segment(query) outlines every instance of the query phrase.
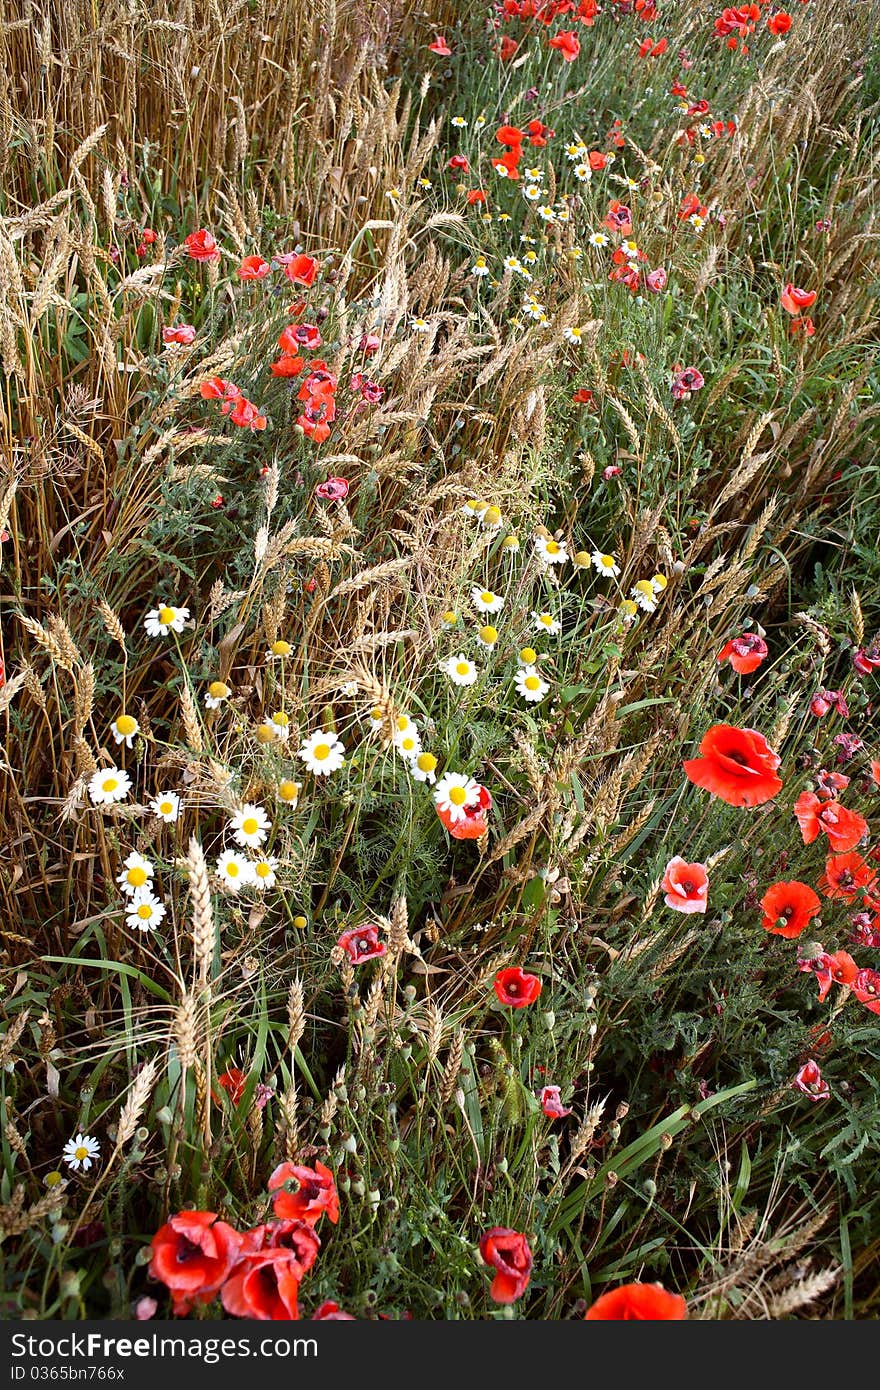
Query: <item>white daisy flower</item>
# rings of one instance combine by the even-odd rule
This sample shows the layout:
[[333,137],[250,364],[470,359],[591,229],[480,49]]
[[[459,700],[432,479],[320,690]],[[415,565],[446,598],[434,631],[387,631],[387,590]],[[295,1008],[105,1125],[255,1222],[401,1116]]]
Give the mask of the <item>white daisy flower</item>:
[[655,593],[659,595],[667,588],[668,582],[665,576],[661,574],[656,574],[651,578],[650,583]]
[[425,333],[430,331],[431,326],[429,322],[420,317],[414,317],[410,319],[410,328],[413,332],[420,333]]
[[526,646],[521,649],[518,653],[517,658],[518,665],[522,667],[530,667],[535,666],[538,660],[538,654],[533,648]]
[[479,630],[477,634],[477,639],[483,647],[490,650],[494,648],[499,639],[499,632],[493,625],[484,625]]
[[571,214],[570,209],[567,204],[561,202],[556,205],[555,214],[556,221],[560,223],[566,223],[570,221]]
[[478,278],[486,277],[491,273],[485,257],[481,255],[475,258],[473,265],[471,267],[471,274]]
[[523,262],[528,265],[533,265],[537,262],[538,258],[537,252],[532,249],[528,249],[523,254]]
[[359,685],[357,681],[348,681],[341,688],[341,693],[343,697],[351,699],[357,697],[359,690]]
[[170,632],[181,633],[190,617],[190,610],[186,607],[179,607],[171,605],[163,604],[154,609],[149,611],[146,616],[143,625],[148,635],[152,637],[166,636]]
[[525,666],[516,674],[515,683],[517,691],[527,702],[534,703],[540,702],[549,691],[549,684],[541,678],[534,666]]
[[140,731],[137,719],[126,713],[121,713],[111,725],[111,731],[117,745],[124,745],[130,749],[133,745],[133,740]]
[[564,542],[560,542],[548,537],[539,535],[535,538],[534,545],[535,552],[546,565],[554,565],[566,563],[569,558],[568,552]]
[[594,231],[588,239],[589,244],[596,248],[603,248],[609,244],[609,237],[604,231]]
[[110,805],[124,800],[131,788],[131,779],[125,771],[114,767],[100,769],[91,776],[88,783],[88,790],[91,801],[96,805]]
[[284,710],[279,710],[272,714],[267,722],[274,733],[276,739],[280,741],[285,741],[289,738],[290,730],[290,717]]
[[264,855],[255,860],[251,865],[251,885],[261,891],[265,891],[274,887],[276,883],[276,870],[278,866],[278,861],[274,856]]
[[437,758],[431,753],[422,751],[410,762],[410,770],[415,780],[421,783],[435,784],[436,779],[436,769],[438,762]]
[[473,520],[481,520],[489,505],[485,500],[473,498],[467,500],[460,509],[461,514]]
[[441,669],[456,686],[469,686],[475,683],[479,675],[479,671],[475,664],[466,658],[462,652],[441,663]]
[[524,304],[523,311],[526,315],[536,321],[542,321],[546,316],[545,306],[533,299],[527,299]]
[[526,199],[533,202],[537,201],[541,196],[542,191],[539,185],[535,184],[528,184],[523,189],[523,194]]
[[557,635],[561,633],[561,623],[550,612],[540,612],[532,610],[531,615],[534,620],[535,629],[539,632],[546,632],[552,635]]
[[573,346],[579,346],[582,341],[582,330],[578,327],[563,329],[563,336],[566,341]]
[[132,929],[143,931],[152,931],[158,927],[166,914],[166,908],[163,902],[152,893],[150,885],[135,890],[129,898],[125,908],[127,925]]
[[252,867],[250,862],[240,853],[231,849],[227,849],[217,858],[216,869],[218,877],[225,888],[234,893],[238,893],[242,887],[247,886],[252,880],[251,875]]
[[154,866],[152,862],[133,850],[123,862],[123,868],[116,880],[122,889],[123,893],[129,896],[135,893],[139,889],[150,886],[154,876]]
[[285,779],[277,786],[277,796],[280,801],[291,809],[296,809],[301,789],[301,785],[289,779]]
[[236,843],[243,848],[259,848],[264,842],[271,827],[271,821],[263,807],[246,802],[233,816],[228,824],[233,833],[233,837]]
[[407,713],[401,712],[396,716],[393,736],[398,737],[408,733],[418,733],[418,724]]
[[284,639],[277,639],[271,643],[267,653],[266,659],[269,661],[282,660],[291,655],[293,650],[292,645]]
[[482,590],[475,585],[470,593],[474,607],[481,613],[497,613],[503,608],[504,598],[488,590]]
[[622,181],[629,191],[634,192],[639,191],[640,186],[637,180],[636,180],[628,176],[622,179]]
[[414,728],[404,732],[397,731],[393,738],[393,746],[405,759],[410,759],[418,755],[421,751],[421,740],[418,733]]
[[705,225],[705,218],[700,215],[701,214],[694,213],[687,219],[696,231],[701,231]]
[[345,761],[345,749],[335,732],[325,732],[320,730],[308,736],[301,747],[298,754],[308,770],[316,776],[326,776],[340,769]]
[[554,221],[557,215],[553,207],[549,205],[540,205],[537,210],[539,216],[544,222],[551,223]]
[[500,508],[494,505],[487,507],[481,518],[481,522],[484,527],[489,530],[499,530],[502,524],[502,513]]
[[448,813],[453,821],[465,820],[465,808],[475,805],[479,798],[479,786],[472,778],[464,774],[450,773],[445,774],[437,783],[434,792],[434,800],[438,810]]
[[582,156],[587,152],[587,146],[576,140],[565,147],[565,154],[569,161],[580,161]]
[[597,571],[604,576],[609,577],[617,577],[620,573],[620,568],[613,554],[603,554],[597,550],[591,553],[591,560],[592,564]]
[[91,1136],[79,1132],[66,1143],[63,1150],[63,1159],[71,1169],[88,1171],[93,1163],[100,1155],[100,1146],[97,1140]]
[[588,163],[581,163],[576,165],[573,171],[574,175],[579,181],[586,182],[592,180],[592,170]]
[[204,703],[208,709],[217,709],[231,695],[231,689],[225,682],[218,680],[210,683],[204,697]]
[[167,823],[177,822],[180,813],[181,799],[178,793],[171,791],[162,791],[150,803],[150,808],[157,817]]
[[464,128],[467,124],[466,119],[458,115],[452,117],[450,123],[453,127],[460,128]]
[[638,259],[639,255],[639,249],[637,243],[632,240],[626,240],[621,243],[620,248],[628,259]]
[[648,613],[652,613],[656,610],[657,604],[656,594],[650,580],[639,580],[631,590],[631,597],[642,610]]
[[523,268],[522,264],[516,256],[510,255],[504,259],[503,265],[506,270],[517,272],[522,272]]

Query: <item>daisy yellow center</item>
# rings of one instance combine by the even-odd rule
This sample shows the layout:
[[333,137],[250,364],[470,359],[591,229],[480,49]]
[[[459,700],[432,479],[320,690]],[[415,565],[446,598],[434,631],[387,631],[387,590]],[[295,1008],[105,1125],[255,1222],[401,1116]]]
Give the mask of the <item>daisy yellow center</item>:
[[456,665],[456,673],[461,676],[469,675],[470,667],[468,662],[458,662]]
[[428,773],[434,771],[437,765],[437,758],[433,755],[429,753],[421,753],[417,759],[417,765],[420,771]]
[[494,602],[494,594],[490,591],[483,591],[480,597],[481,597],[482,602],[488,605]]
[[650,581],[638,581],[634,587],[646,596],[653,597],[653,589]]
[[147,882],[147,873],[142,867],[137,866],[128,870],[126,878],[129,885],[135,887],[141,887]]
[[307,920],[305,916],[301,915],[296,915],[293,919],[293,924],[295,928],[302,930],[307,926]]
[[278,711],[272,715],[272,722],[281,727],[287,727],[290,722],[289,716],[283,711]]
[[396,724],[398,731],[403,732],[408,728],[410,722],[407,716],[399,716],[396,721]]
[[78,1161],[82,1161],[88,1157],[88,1147],[81,1145],[74,1150],[74,1156]]
[[313,750],[313,755],[316,760],[323,761],[329,757],[330,753],[330,746],[326,743],[318,743]]
[[589,565],[590,561],[589,553],[585,551],[579,551],[575,553],[574,560],[576,565],[583,567]]
[[173,810],[173,803],[167,799],[159,803],[159,809],[161,814],[171,814]]
[[627,599],[623,601],[621,606],[625,612],[631,615],[635,614],[637,610],[637,605],[631,600]]
[[131,716],[127,714],[121,714],[116,721],[116,727],[117,731],[120,735],[127,736],[134,734],[138,729],[137,721]]
[[480,501],[476,499],[469,499],[466,504],[470,510],[476,511],[480,510],[482,505]]
[[61,1183],[62,1179],[61,1173],[57,1171],[53,1171],[46,1175],[44,1180],[47,1187],[53,1187],[57,1186]]
[[503,544],[504,548],[516,549],[518,546],[518,540],[516,536],[509,536],[504,539]]
[[246,817],[242,823],[242,830],[245,835],[253,835],[259,831],[259,821],[254,817]]
[[378,707],[372,709],[370,718],[377,722],[383,721],[383,711]]
[[541,683],[539,678],[535,676],[529,676],[525,678],[524,685],[530,691],[535,691],[539,689]]
[[667,581],[665,576],[657,574],[653,577],[651,582],[653,587],[662,590],[667,587]]
[[539,620],[543,625],[549,627],[552,623],[552,616],[549,614],[541,614]]
[[545,548],[547,554],[554,555],[558,554],[560,550],[560,547],[558,543],[554,541],[548,541]]
[[149,904],[141,904],[137,910],[137,916],[142,920],[147,921],[151,918],[153,910]]
[[272,872],[272,868],[267,862],[263,861],[256,864],[255,869],[256,876],[260,878],[266,878],[270,876]]
[[223,681],[213,681],[209,686],[209,695],[215,699],[222,699],[229,695],[229,688]]
[[526,647],[521,650],[519,654],[521,661],[528,665],[534,664],[537,659],[537,654],[535,650],[529,647]]
[[487,644],[494,644],[498,638],[498,632],[493,626],[488,625],[481,628],[479,634],[482,641]]
[[450,609],[443,614],[443,621],[449,624],[454,624],[457,620],[457,616],[455,612]]
[[280,639],[275,641],[271,644],[271,650],[273,655],[278,656],[285,656],[289,655],[292,649],[289,643],[284,640]]
[[256,731],[256,737],[258,742],[263,743],[269,743],[273,741],[275,737],[275,731],[270,724],[261,724]]
[[158,620],[161,625],[169,625],[174,622],[176,615],[175,610],[168,606],[162,606],[158,612]]
[[449,799],[452,804],[457,806],[461,806],[465,803],[467,795],[465,788],[457,786],[450,789],[449,794]]
[[116,790],[119,784],[117,778],[113,777],[107,777],[102,784],[102,790],[106,793],[111,793]]
[[228,876],[233,878],[238,876],[239,872],[239,866],[235,861],[231,861],[226,866],[226,872]]
[[493,506],[493,507],[488,508],[484,516],[483,521],[488,524],[497,525],[501,519],[501,513],[499,508]]
[[284,781],[279,786],[278,793],[282,800],[287,801],[293,801],[298,797],[299,791],[299,785],[291,781]]
[[401,745],[402,749],[406,751],[411,751],[415,746],[415,741],[410,735],[402,740]]
[[601,555],[601,562],[604,567],[611,567],[615,564],[614,555]]

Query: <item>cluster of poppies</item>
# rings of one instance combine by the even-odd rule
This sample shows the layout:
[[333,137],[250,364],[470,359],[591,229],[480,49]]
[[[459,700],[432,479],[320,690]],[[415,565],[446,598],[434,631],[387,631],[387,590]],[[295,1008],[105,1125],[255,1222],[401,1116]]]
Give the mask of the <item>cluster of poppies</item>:
[[[855,848],[868,836],[868,823],[863,816],[842,804],[838,797],[851,780],[841,772],[822,769],[814,776],[812,789],[803,790],[792,806],[805,846],[813,843],[824,833],[831,849],[817,887],[828,900],[842,900],[859,907],[853,920],[856,943],[873,946],[880,944],[880,889],[877,872]],[[777,772],[781,760],[758,731],[720,724],[708,729],[699,746],[699,757],[685,761],[684,770],[691,781],[732,806],[756,807],[774,798],[784,785]],[[860,968],[848,951],[827,952],[821,945],[798,959],[798,969],[816,975],[822,1002],[835,984],[842,986],[871,1012],[880,1015],[880,971],[870,967]],[[821,898],[811,886],[798,880],[773,882],[760,900],[764,930],[788,939],[799,938],[820,910]],[[705,866],[675,858],[668,865],[662,886],[667,905],[683,912],[704,912],[709,889]],[[823,1100],[829,1093],[816,1063],[811,1058],[798,1074],[795,1085],[814,1100]],[[751,662],[757,654],[754,650],[737,651],[730,642],[718,658]],[[872,764],[874,780],[880,783]]]
[[[213,1302],[218,1295],[225,1311],[233,1316],[261,1320],[298,1320],[298,1298],[300,1283],[317,1258],[322,1243],[314,1230],[323,1215],[334,1225],[340,1216],[338,1198],[332,1173],[319,1161],[313,1169],[287,1162],[279,1165],[268,1180],[275,1218],[241,1233],[210,1211],[182,1211],[171,1217],[157,1232],[151,1244],[150,1276],[170,1289],[175,1316],[187,1316],[195,1307]],[[348,1319],[335,1304],[322,1304],[314,1318]]]
[[[751,3],[746,5],[735,7],[725,7],[714,23],[714,36],[726,39],[728,48],[747,54],[749,50],[745,41],[755,30],[762,17],[761,4]],[[774,37],[781,37],[788,33],[793,23],[791,15],[784,11],[774,11],[767,19],[767,30]]]

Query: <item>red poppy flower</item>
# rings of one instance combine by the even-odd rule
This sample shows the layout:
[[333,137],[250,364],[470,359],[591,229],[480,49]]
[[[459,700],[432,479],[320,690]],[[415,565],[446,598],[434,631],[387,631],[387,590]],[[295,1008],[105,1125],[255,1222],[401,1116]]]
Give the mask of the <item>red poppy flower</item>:
[[814,1102],[818,1102],[827,1099],[830,1095],[830,1090],[827,1082],[822,1078],[820,1068],[814,1060],[808,1059],[797,1073],[793,1084]]
[[593,172],[601,172],[606,168],[608,161],[608,157],[603,153],[599,151],[590,151],[587,157],[587,161],[590,167]]
[[149,1268],[150,1276],[166,1285],[172,1293],[174,1312],[178,1315],[188,1315],[194,1303],[209,1303],[216,1294],[238,1260],[242,1238],[230,1225],[217,1219],[215,1213],[204,1211],[183,1211],[172,1217],[154,1236],[151,1244],[152,1256]]
[[849,784],[850,778],[835,771],[830,771],[822,769],[814,775],[817,794],[828,800],[836,800],[837,792],[845,789]]
[[842,692],[824,689],[819,691],[810,700],[810,711],[816,717],[820,718],[824,717],[833,709],[845,719],[849,714],[848,706]]
[[675,372],[671,388],[671,393],[674,400],[683,400],[689,395],[701,389],[705,383],[703,375],[695,368],[691,367]]
[[283,353],[294,355],[303,349],[314,351],[320,346],[322,341],[320,332],[316,326],[311,324],[290,324],[279,334],[278,345]]
[[586,1312],[584,1320],[684,1320],[688,1317],[686,1301],[682,1296],[667,1292],[659,1284],[635,1282],[618,1287],[601,1295]]
[[487,201],[487,195],[483,189],[475,189],[468,192],[466,198],[468,205],[472,206],[478,204],[485,204]]
[[346,479],[339,477],[331,477],[316,486],[315,495],[324,500],[343,500],[349,493],[349,484]]
[[698,863],[688,863],[678,855],[668,862],[661,885],[667,906],[684,914],[705,913],[707,905],[709,882],[705,866]]
[[503,156],[491,159],[492,166],[499,172],[503,171],[507,177],[515,180],[519,179],[518,167],[522,153],[520,145],[508,150]]
[[[211,377],[200,384],[200,394],[203,399],[221,399],[227,402],[235,400],[241,396],[241,390],[231,382],[219,377]],[[227,405],[224,414],[232,406]]]
[[860,675],[870,675],[875,670],[880,669],[880,642],[876,638],[869,646],[856,649],[853,654],[853,665]]
[[163,328],[162,333],[162,339],[165,344],[174,343],[189,346],[195,340],[196,330],[194,326],[186,324],[179,324],[175,326]]
[[648,273],[645,278],[646,286],[654,293],[660,293],[665,289],[668,279],[666,270],[662,267],[658,268]]
[[238,270],[238,276],[243,281],[262,280],[271,273],[271,265],[258,255],[251,255],[243,260]]
[[526,131],[530,144],[535,147],[545,147],[549,139],[554,138],[555,132],[538,119],[534,119],[527,124]]
[[267,419],[252,402],[241,396],[236,401],[234,407],[229,413],[230,422],[241,428],[248,428],[252,430],[265,430],[267,423]]
[[763,735],[753,729],[740,729],[729,725],[719,724],[711,727],[704,735],[699,746],[701,756],[684,762],[684,771],[691,781],[731,805],[746,807],[754,807],[772,799],[784,785],[776,773],[781,760],[768,745]]
[[790,320],[789,329],[789,333],[793,336],[799,333],[804,336],[811,337],[815,335],[815,327],[812,317],[795,317]]
[[217,1077],[217,1081],[220,1086],[227,1094],[234,1105],[238,1104],[242,1097],[246,1088],[247,1080],[246,1072],[237,1067],[231,1067]]
[[458,815],[453,815],[452,811],[437,807],[437,813],[441,822],[453,838],[460,840],[478,840],[488,834],[488,814],[492,806],[492,798],[487,788],[479,785],[477,799],[473,804],[463,806]]
[[511,1304],[523,1295],[529,1283],[533,1260],[532,1253],[525,1235],[509,1228],[495,1227],[484,1233],[480,1240],[480,1253],[483,1260],[497,1271],[491,1285],[490,1296],[497,1304]]
[[781,36],[787,34],[791,28],[792,24],[792,18],[787,12],[779,12],[767,18],[767,27],[770,33],[776,36]]
[[857,852],[850,852],[827,856],[825,871],[819,882],[818,886],[823,895],[832,899],[852,899],[862,887],[871,892],[876,882],[876,873]]
[[797,960],[798,969],[802,972],[813,973],[817,976],[819,1001],[823,1003],[833,984],[837,983],[844,986],[853,985],[858,973],[858,967],[849,953],[841,950],[832,954],[821,950],[815,957]]
[[519,46],[517,41],[506,35],[502,37],[499,48],[499,59],[506,62],[511,60],[517,52]]
[[429,50],[441,56],[450,56],[452,52],[447,43],[444,36],[440,35],[436,35],[432,43],[427,46]]
[[[325,1211],[331,1223],[337,1224],[339,1216],[339,1201],[332,1173],[325,1165],[317,1160],[313,1169],[287,1162],[281,1164],[271,1174],[268,1185],[269,1191],[274,1194],[273,1207],[276,1216],[282,1219],[306,1222],[308,1226],[314,1226]],[[295,1191],[285,1190],[285,1185],[292,1181],[298,1185]]]
[[222,1289],[221,1296],[224,1310],[234,1316],[262,1320],[295,1320],[299,1319],[298,1296],[301,1273],[295,1254],[285,1249],[265,1249],[245,1255]]
[[304,361],[302,357],[285,353],[269,365],[274,376],[287,379],[297,376],[303,368]]
[[[581,0],[577,12],[577,17],[581,23],[588,27],[593,27],[597,17],[600,12],[598,2],[598,0]],[[636,8],[638,9],[640,0],[637,0]],[[656,11],[652,17],[656,17]],[[644,4],[644,0],[640,2]]]
[[593,391],[587,388],[580,388],[573,393],[572,400],[574,403],[587,405],[595,409],[594,396]]
[[789,281],[781,292],[780,301],[781,305],[788,313],[795,315],[812,306],[817,298],[817,293],[813,291],[807,291],[799,288]]
[[325,1300],[315,1312],[312,1316],[312,1320],[356,1320],[353,1316],[342,1311],[337,1303],[331,1300]]
[[628,236],[632,231],[632,217],[631,208],[614,198],[609,204],[607,212],[602,224],[613,231],[617,231],[623,236]]
[[275,257],[278,261],[284,265],[287,278],[294,283],[309,287],[314,283],[319,268],[318,263],[314,258],[304,254],[295,254],[290,257]]
[[768,647],[765,641],[756,634],[746,632],[727,642],[718,654],[717,661],[721,663],[728,661],[733,670],[740,674],[750,674],[758,668],[768,655]]
[[577,58],[580,52],[580,41],[573,31],[559,31],[549,41],[549,46],[559,52],[565,62],[571,63]]
[[872,1013],[880,1014],[880,971],[869,968],[859,970],[852,985],[853,992],[858,1000],[866,1006]]
[[868,830],[868,823],[861,815],[845,808],[836,800],[824,800],[811,791],[803,791],[794,804],[794,813],[799,823],[804,844],[813,843],[822,830],[826,833],[832,849],[840,853],[852,850],[864,837]]
[[521,147],[524,137],[524,132],[515,126],[509,125],[502,125],[496,129],[495,136],[497,142],[515,148]]
[[184,245],[190,257],[199,262],[215,262],[220,260],[220,251],[212,234],[204,229],[188,235],[184,240]]
[[448,168],[455,170],[460,170],[463,172],[469,172],[470,167],[467,158],[463,155],[453,155],[448,162]]
[[371,959],[383,956],[387,949],[386,944],[378,940],[378,927],[372,923],[360,927],[350,929],[342,933],[338,940],[337,945],[348,954],[352,964],[357,965]]
[[562,1118],[572,1113],[571,1108],[563,1107],[561,1101],[561,1091],[559,1085],[548,1085],[541,1088],[540,1099],[543,1114],[549,1118]]
[[503,1005],[514,1008],[522,1008],[531,1004],[541,995],[542,983],[538,977],[525,972],[519,967],[508,967],[498,972],[494,984],[496,995]]
[[798,881],[781,881],[773,884],[768,888],[760,903],[763,914],[762,925],[765,930],[788,939],[799,937],[820,909],[821,901],[817,894],[807,885]]

